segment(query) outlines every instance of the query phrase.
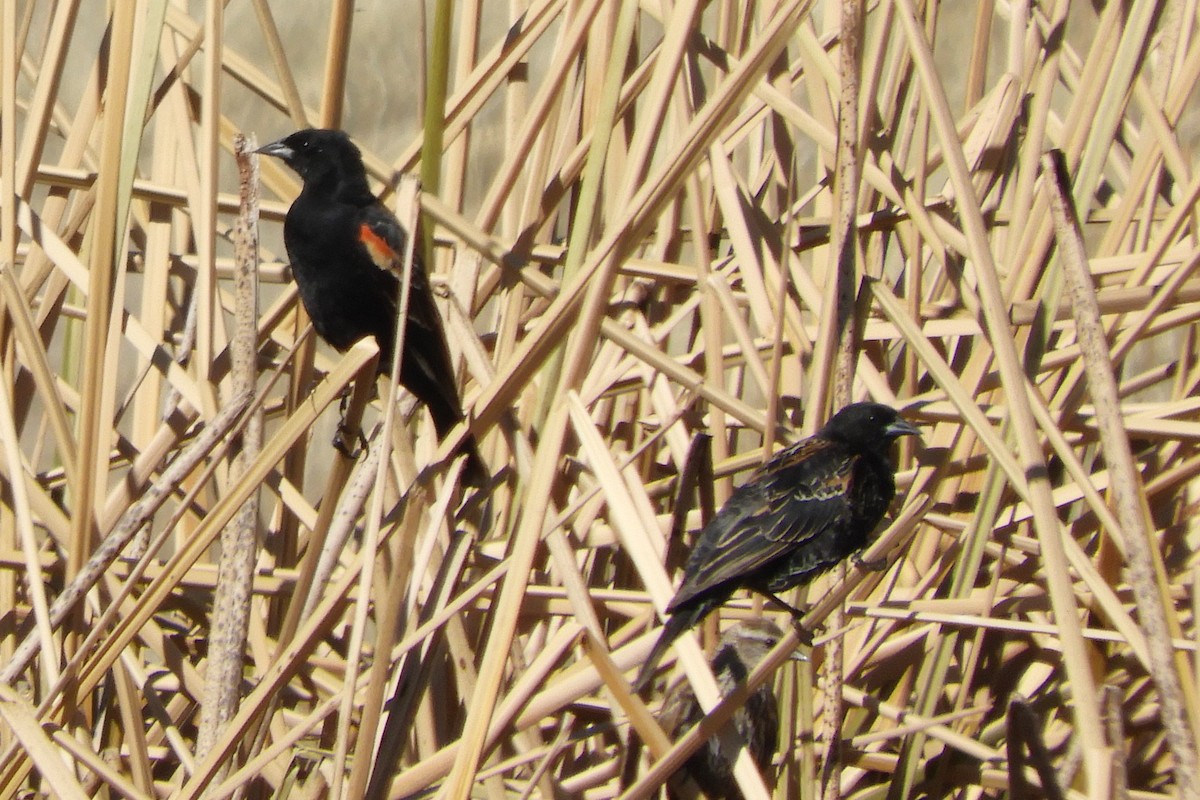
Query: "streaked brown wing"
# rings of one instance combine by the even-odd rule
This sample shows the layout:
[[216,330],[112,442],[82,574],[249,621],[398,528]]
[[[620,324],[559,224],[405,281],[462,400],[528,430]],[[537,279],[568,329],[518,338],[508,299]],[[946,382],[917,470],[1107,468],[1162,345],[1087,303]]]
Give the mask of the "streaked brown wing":
[[782,451],[735,492],[701,534],[685,566],[686,580],[671,604],[672,609],[713,587],[731,580],[747,577],[815,537],[849,515],[848,498],[853,460],[841,445],[819,438],[810,438]]

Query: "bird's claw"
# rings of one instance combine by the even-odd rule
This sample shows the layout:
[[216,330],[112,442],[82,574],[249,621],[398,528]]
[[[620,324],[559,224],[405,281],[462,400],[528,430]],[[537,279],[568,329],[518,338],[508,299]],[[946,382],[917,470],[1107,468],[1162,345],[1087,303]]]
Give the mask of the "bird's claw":
[[802,625],[802,619],[798,616],[793,616],[791,622],[793,630],[799,640],[803,645],[811,647],[813,643],[813,634],[806,628]]
[[859,556],[855,558],[855,564],[861,569],[872,572],[881,572],[886,570],[889,564],[886,556],[875,559],[867,560]]
[[332,443],[335,449],[342,455],[351,460],[356,460],[365,450],[368,444],[367,440],[361,429],[357,429],[352,432],[343,422],[338,427]]

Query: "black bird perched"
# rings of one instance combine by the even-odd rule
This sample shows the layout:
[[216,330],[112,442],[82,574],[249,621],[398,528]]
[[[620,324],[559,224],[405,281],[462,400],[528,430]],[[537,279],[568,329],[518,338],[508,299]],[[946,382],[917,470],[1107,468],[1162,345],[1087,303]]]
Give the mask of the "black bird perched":
[[[782,631],[773,623],[763,618],[738,623],[725,632],[710,662],[723,696],[729,695],[737,685],[743,683],[753,670],[783,637]],[[772,758],[777,749],[779,729],[778,703],[770,682],[762,684],[733,715],[732,722],[764,777],[769,776]],[[708,797],[740,800],[743,796],[733,776],[731,759],[720,748],[719,737],[714,736],[698,749],[667,782],[673,796],[683,794],[683,781],[689,777]],[[677,693],[671,696],[664,705],[661,723],[677,738],[699,722],[705,713],[685,681]]]
[[[285,244],[302,301],[318,334],[340,352],[367,336],[374,336],[380,349],[379,372],[390,373],[399,300],[402,259],[408,234],[393,214],[371,193],[361,155],[346,133],[339,130],[305,129],[262,147],[256,152],[280,158],[302,178],[303,189],[287,213],[284,226]],[[464,417],[443,327],[422,261],[413,262],[399,380],[429,411],[440,439]],[[487,474],[472,438],[465,447],[468,457],[465,476],[470,483],[483,484]]]
[[890,407],[875,403],[854,403],[840,410],[814,435],[781,451],[738,488],[700,535],[684,567],[684,581],[666,611],[671,615],[633,686],[638,691],[645,687],[669,645],[743,586],[777,599],[776,593],[809,582],[865,546],[895,495],[894,469],[888,452],[893,441],[902,435],[919,435],[919,431]]

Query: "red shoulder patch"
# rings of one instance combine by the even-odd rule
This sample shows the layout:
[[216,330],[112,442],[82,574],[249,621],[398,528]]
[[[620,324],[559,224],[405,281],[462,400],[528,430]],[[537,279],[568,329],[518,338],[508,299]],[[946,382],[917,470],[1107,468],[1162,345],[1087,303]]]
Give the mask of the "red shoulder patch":
[[401,258],[392,248],[386,240],[375,232],[367,223],[360,224],[359,238],[365,247],[369,256],[379,268],[387,270],[393,269]]

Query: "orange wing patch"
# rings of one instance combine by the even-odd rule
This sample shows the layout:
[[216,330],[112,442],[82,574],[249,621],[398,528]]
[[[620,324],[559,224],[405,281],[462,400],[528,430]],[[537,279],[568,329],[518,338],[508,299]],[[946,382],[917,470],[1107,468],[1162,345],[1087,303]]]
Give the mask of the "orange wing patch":
[[399,261],[400,257],[383,237],[379,236],[368,224],[364,223],[360,226],[359,238],[365,247],[369,256],[380,269],[392,270]]

